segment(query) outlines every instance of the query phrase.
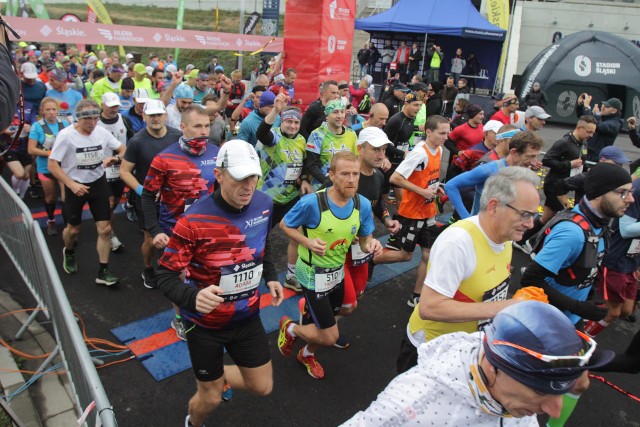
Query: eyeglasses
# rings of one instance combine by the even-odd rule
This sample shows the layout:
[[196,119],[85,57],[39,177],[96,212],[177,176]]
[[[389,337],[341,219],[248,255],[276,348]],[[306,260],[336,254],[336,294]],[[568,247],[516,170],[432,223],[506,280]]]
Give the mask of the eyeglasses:
[[549,363],[551,368],[581,367],[586,365],[595,351],[597,345],[595,341],[584,333],[576,330],[576,331],[583,341],[583,348],[579,353],[575,355],[559,356],[542,354],[519,345],[507,341],[497,340],[492,340],[492,345],[503,345],[515,348],[524,352],[531,356],[543,361]]
[[531,219],[535,219],[540,215],[536,212],[532,212],[524,210],[521,210],[514,207],[507,203],[504,204],[504,205],[518,213],[520,215],[520,219],[522,222],[526,222],[530,220]]
[[624,189],[620,190],[612,190],[612,192],[619,194],[621,199],[626,199],[628,195],[632,193],[633,190],[631,189]]

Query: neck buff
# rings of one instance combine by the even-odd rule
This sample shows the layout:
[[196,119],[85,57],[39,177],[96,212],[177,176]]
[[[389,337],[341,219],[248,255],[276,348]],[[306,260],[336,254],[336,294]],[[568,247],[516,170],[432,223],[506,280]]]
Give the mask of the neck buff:
[[610,223],[610,218],[604,218],[597,212],[594,209],[586,198],[586,196],[581,199],[579,203],[579,207],[581,211],[590,223],[596,228],[602,228],[606,226]]
[[187,139],[183,136],[181,136],[178,142],[182,151],[189,155],[194,156],[201,156],[206,152],[206,148],[209,141],[207,137],[202,137]]
[[509,418],[511,416],[501,404],[492,397],[479,371],[479,359],[480,347],[479,347],[473,351],[470,356],[471,361],[470,366],[470,371],[467,379],[470,390],[475,400],[483,411],[484,412],[490,415]]

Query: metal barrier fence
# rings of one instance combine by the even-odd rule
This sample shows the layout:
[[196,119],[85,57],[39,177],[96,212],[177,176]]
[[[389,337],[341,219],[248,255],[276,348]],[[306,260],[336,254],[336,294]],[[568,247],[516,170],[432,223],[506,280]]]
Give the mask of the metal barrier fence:
[[[51,354],[38,370],[43,370],[57,355],[61,356],[72,390],[78,416],[95,401],[95,415],[88,416],[85,424],[91,427],[95,426],[116,427],[117,423],[114,413],[90,356],[52,259],[39,224],[33,219],[30,211],[5,180],[0,178],[0,242],[9,256],[36,300],[39,308],[43,308],[51,321],[57,345]],[[35,317],[34,313],[17,334],[18,339]]]

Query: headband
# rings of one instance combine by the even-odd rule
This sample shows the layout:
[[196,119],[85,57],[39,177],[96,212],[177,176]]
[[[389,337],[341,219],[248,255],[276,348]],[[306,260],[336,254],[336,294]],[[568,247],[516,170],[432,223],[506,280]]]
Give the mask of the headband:
[[100,110],[96,109],[86,109],[76,113],[76,118],[79,119],[91,117],[99,117],[100,113]]
[[291,109],[284,110],[281,114],[281,121],[283,121],[289,119],[294,119],[301,120],[302,115],[301,114],[299,110],[295,108],[291,108]]
[[521,129],[516,129],[512,130],[497,134],[496,136],[496,140],[508,139],[511,138],[521,131],[519,130]]
[[324,109],[325,115],[328,115],[334,111],[339,110],[345,110],[345,107],[341,100],[333,100],[329,102],[328,102]]

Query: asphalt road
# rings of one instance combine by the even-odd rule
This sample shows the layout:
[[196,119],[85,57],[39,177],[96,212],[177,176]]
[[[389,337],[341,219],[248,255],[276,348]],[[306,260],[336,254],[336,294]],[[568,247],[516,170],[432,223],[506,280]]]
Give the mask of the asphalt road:
[[[394,376],[396,355],[411,310],[405,303],[415,281],[414,269],[367,292],[354,315],[340,322],[340,330],[352,344],[347,350],[331,348],[320,350],[318,356],[326,371],[325,380],[313,380],[294,358],[283,358],[276,349],[277,332],[269,335],[272,352],[275,388],[272,394],[264,398],[257,398],[237,391],[232,401],[221,405],[206,425],[229,426],[330,426],[339,424],[367,406]],[[110,329],[167,310],[170,304],[158,291],[144,288],[141,281],[140,233],[135,225],[119,214],[115,230],[125,245],[124,251],[111,255],[110,267],[123,281],[110,289],[93,283],[98,268],[95,247],[96,232],[92,222],[84,222],[77,249],[79,272],[71,277],[61,270],[62,244],[60,236],[46,237],[73,309],[83,317],[89,336],[116,341]],[[195,383],[190,370],[157,383],[136,360],[98,370],[121,426],[183,426],[188,401],[195,390]],[[640,426],[640,406],[637,402],[600,383],[592,383],[592,387],[583,397],[567,426]],[[622,352],[640,325],[619,321],[597,337],[600,346]],[[1,286],[25,307],[33,307],[33,301],[6,257],[1,257],[0,265],[4,278]],[[636,375],[606,374],[607,378],[628,391],[640,395],[640,386]],[[549,125],[541,133],[547,142],[547,148],[569,129]],[[525,264],[524,255],[514,250],[514,273],[511,290],[518,289],[519,267]],[[640,151],[632,146],[624,134],[616,143],[633,159],[640,157]],[[285,253],[285,240],[278,229],[275,233],[276,249]],[[280,259],[278,267],[284,271],[286,260]],[[42,202],[27,200],[29,205],[36,206]],[[378,226],[378,236],[384,231]]]

